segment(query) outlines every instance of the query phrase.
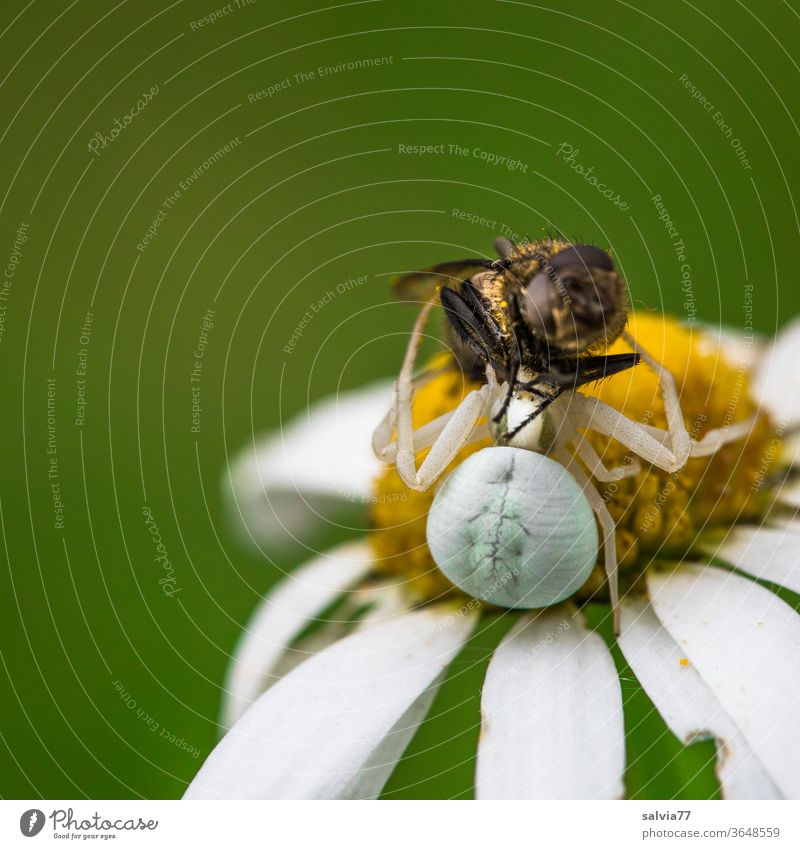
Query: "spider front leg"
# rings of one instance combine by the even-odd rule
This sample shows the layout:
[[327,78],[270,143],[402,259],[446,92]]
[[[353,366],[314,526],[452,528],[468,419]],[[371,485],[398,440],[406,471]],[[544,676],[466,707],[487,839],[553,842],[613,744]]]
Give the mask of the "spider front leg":
[[[680,470],[686,461],[677,455],[652,432],[650,427],[631,420],[615,409],[593,397],[582,396],[579,392],[573,396],[572,412],[573,420],[576,427],[589,429],[613,438],[644,460],[670,473]],[[662,431],[662,435],[669,436]]]
[[[455,411],[450,411],[425,424],[414,430],[414,452],[416,453],[432,446],[440,436],[446,425],[454,415]],[[398,449],[398,441],[392,441],[384,446],[378,457],[385,462],[391,464],[396,462]],[[476,426],[469,442],[490,438],[491,434],[487,422]]]
[[395,387],[395,399],[389,410],[374,432],[372,442],[373,451],[379,459],[385,462],[391,462],[387,453],[389,447],[392,442],[398,418],[398,407],[399,389],[401,381],[410,385],[408,391],[409,396],[413,391],[414,385],[412,376],[417,354],[421,345],[425,326],[435,302],[431,301],[423,306],[417,318],[409,341],[399,377]]
[[661,392],[667,423],[670,447],[674,459],[665,470],[669,472],[676,472],[685,466],[692,451],[692,439],[685,426],[676,383],[673,375],[637,344],[629,333],[624,332],[622,336],[650,369],[656,374]]
[[724,445],[730,442],[747,437],[751,431],[757,417],[755,413],[746,419],[724,427],[714,429],[705,434],[700,440],[692,442],[691,451],[691,457],[711,456]]
[[576,393],[576,426],[591,429],[616,439],[644,460],[671,474],[681,470],[691,456],[708,456],[716,452],[722,445],[740,439],[748,433],[752,425],[752,420],[747,420],[728,427],[713,430],[700,441],[694,441],[685,427],[674,377],[625,333],[624,337],[658,378],[667,420],[667,432],[632,420],[598,399]]
[[637,475],[641,469],[640,464],[637,458],[627,458],[630,462],[625,462],[621,465],[611,468],[606,467],[601,458],[584,436],[580,436],[573,439],[573,444],[578,455],[594,478],[601,482],[617,482],[625,478]]
[[562,447],[551,451],[551,455],[565,466],[581,487],[588,500],[602,531],[604,556],[604,570],[608,581],[610,601],[612,610],[614,633],[618,636],[620,631],[619,593],[618,580],[618,564],[616,550],[616,524],[602,497],[597,491],[588,477],[569,452]]
[[[416,430],[413,429],[412,412],[414,382],[412,377],[417,354],[423,338],[424,328],[434,302],[429,302],[423,307],[413,329],[404,361],[395,388],[395,398],[392,407],[373,435],[373,448],[378,457],[385,462],[395,462],[398,473],[405,484],[412,489],[422,491],[428,489],[450,463],[467,442],[485,438],[488,434],[486,426],[475,428],[477,420],[486,414],[490,401],[498,389],[493,370],[487,366],[487,384],[467,395],[456,410],[446,414]],[[430,446],[430,450],[420,468],[416,469],[416,452]],[[396,429],[396,443],[392,438]]]
[[411,399],[399,401],[397,424],[397,441],[396,466],[399,476],[409,488],[420,491],[426,491],[443,472],[459,452],[469,442],[486,437],[482,428],[476,429],[476,421],[487,414],[491,399],[491,387],[486,385],[469,393],[453,413],[431,447],[421,466],[417,471],[415,453],[419,450],[414,441],[414,432],[411,420]]

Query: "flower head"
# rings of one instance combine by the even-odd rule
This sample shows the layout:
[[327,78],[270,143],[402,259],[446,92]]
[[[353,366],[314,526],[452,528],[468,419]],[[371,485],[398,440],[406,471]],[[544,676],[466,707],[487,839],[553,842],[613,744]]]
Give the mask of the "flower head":
[[[695,438],[755,417],[745,436],[671,474],[644,463],[631,476],[595,484],[614,519],[622,592],[619,648],[671,731],[684,743],[708,736],[716,741],[720,787],[727,798],[800,798],[800,616],[764,582],[800,592],[800,492],[793,481],[793,427],[800,423],[800,324],[793,324],[761,353],[745,341],[647,314],[632,319],[631,334],[676,377],[687,430]],[[378,468],[362,448],[388,401],[389,387],[378,387],[309,412],[307,419],[240,460],[234,471],[234,494],[251,535],[272,541],[278,527],[297,535],[336,495],[367,501],[373,527],[366,541],[349,543],[300,567],[263,601],[244,633],[228,674],[224,722],[230,728],[187,792],[188,797],[370,797],[378,795],[426,712],[442,676],[489,607],[460,580],[450,581],[433,558],[426,528],[435,493],[406,490],[393,468]],[[605,640],[586,625],[585,605],[608,605],[603,569],[596,566],[568,600],[542,610],[506,612],[516,621],[491,658],[481,696],[482,722],[475,786],[480,798],[612,798],[624,795],[625,746],[620,682]],[[654,376],[644,368],[633,368],[585,390],[644,426],[664,428],[665,414]],[[441,359],[436,376],[417,391],[414,414],[417,427],[455,408],[473,386]],[[607,468],[637,462],[613,437],[588,432],[583,435]],[[467,473],[466,459],[491,443],[469,444],[451,465]],[[308,629],[336,601],[342,605],[333,623]]]

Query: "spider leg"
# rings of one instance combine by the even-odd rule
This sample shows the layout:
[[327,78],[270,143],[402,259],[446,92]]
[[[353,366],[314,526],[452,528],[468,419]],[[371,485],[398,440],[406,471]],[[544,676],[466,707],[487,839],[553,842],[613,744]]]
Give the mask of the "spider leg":
[[[373,433],[372,442],[373,451],[378,458],[387,462],[393,462],[396,450],[393,438],[396,420],[395,404],[393,403]],[[431,371],[427,371],[412,380],[413,389],[416,390],[427,383],[436,376],[442,373],[443,369],[437,369]],[[424,427],[433,426],[433,421]],[[417,434],[425,429],[419,428]]]
[[[412,378],[415,360],[423,337],[425,325],[434,303],[432,300],[423,307],[415,323],[395,389],[395,401],[373,436],[373,447],[378,457],[386,462],[395,462],[399,476],[409,488],[422,491],[429,488],[467,442],[485,438],[490,434],[485,423],[476,427],[476,421],[485,414],[490,400],[499,388],[492,367],[487,365],[487,384],[467,394],[457,409],[445,414],[415,431],[413,427],[412,412],[414,382]],[[432,448],[417,471],[415,455],[418,451],[427,447]],[[396,442],[392,439],[396,430]]]
[[[714,429],[705,434],[700,440],[692,441],[690,457],[701,457],[713,455],[725,444],[745,438],[750,432],[757,417],[756,413],[744,420],[724,427]],[[663,445],[669,445],[669,434],[662,429],[651,425],[642,424],[641,427]]]
[[493,367],[491,363],[487,362],[485,370],[485,374],[487,383],[491,388],[495,392],[498,388],[498,383],[496,374]]
[[669,446],[675,458],[672,468],[666,470],[672,472],[677,471],[685,465],[689,458],[713,455],[723,445],[743,438],[751,431],[755,416],[737,423],[710,431],[699,441],[694,440],[686,429],[674,376],[635,342],[628,332],[624,332],[623,337],[634,349],[645,363],[658,377],[668,426]]
[[616,551],[616,525],[603,499],[594,487],[589,478],[568,451],[562,448],[551,452],[553,457],[563,464],[576,480],[586,496],[601,528],[603,537],[604,557],[604,569],[607,577],[612,611],[614,632],[618,636],[620,631],[619,593],[618,578],[618,565]]
[[395,404],[393,402],[386,414],[375,429],[372,438],[372,446],[373,452],[379,460],[386,461],[387,452],[392,442],[392,437],[394,433],[396,418]]
[[473,436],[477,420],[486,414],[491,397],[491,388],[488,384],[469,393],[453,413],[434,442],[420,468],[416,469],[414,434],[411,417],[411,403],[410,392],[407,400],[401,399],[398,407],[396,467],[401,479],[409,488],[420,491],[427,490]]
[[573,439],[573,444],[579,457],[594,478],[601,482],[616,482],[626,477],[630,477],[639,473],[640,467],[638,459],[632,458],[631,462],[612,468],[606,466],[591,444],[585,437],[581,435]]
[[746,437],[751,431],[757,416],[753,415],[744,420],[724,427],[714,429],[705,434],[700,440],[692,442],[691,451],[691,457],[697,457],[710,456],[717,452],[723,445]]
[[650,428],[628,418],[615,409],[596,398],[575,393],[572,400],[572,412],[575,426],[593,430],[613,438],[624,445],[644,460],[670,473],[680,470],[686,461],[679,457],[666,445],[650,432]]
[[[414,430],[414,451],[418,452],[432,446],[439,437],[447,424],[454,414],[455,409],[444,414]],[[467,444],[490,437],[490,433],[487,423],[482,423],[475,428]],[[396,441],[392,441],[383,451],[382,458],[386,463],[395,463],[397,457],[398,445]]]
[[632,336],[627,332],[623,332],[622,336],[650,369],[656,374],[661,391],[670,439],[670,447],[675,459],[669,471],[677,471],[682,468],[688,460],[692,450],[692,439],[685,426],[674,376],[636,343]]
[[395,388],[395,400],[384,418],[373,433],[372,448],[379,460],[387,461],[387,451],[393,439],[398,417],[398,412],[401,401],[401,383],[403,387],[402,397],[408,397],[409,416],[414,382],[412,376],[417,355],[423,339],[424,329],[435,302],[431,300],[422,307],[411,334],[402,366]]

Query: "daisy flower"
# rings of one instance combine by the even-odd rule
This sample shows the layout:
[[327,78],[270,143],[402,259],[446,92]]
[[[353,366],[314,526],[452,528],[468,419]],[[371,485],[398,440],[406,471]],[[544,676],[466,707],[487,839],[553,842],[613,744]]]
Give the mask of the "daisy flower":
[[[426,713],[449,666],[486,614],[488,605],[456,588],[435,564],[426,537],[427,520],[436,491],[407,490],[394,468],[379,465],[370,451],[370,435],[391,401],[391,384],[382,384],[318,404],[281,432],[246,450],[230,468],[232,502],[248,535],[264,544],[309,540],[315,525],[331,518],[336,504],[366,503],[372,524],[368,536],[316,557],[286,577],[259,605],[239,640],[225,683],[222,722],[227,731],[188,788],[186,798],[372,798],[378,796]],[[710,738],[716,742],[718,780],[725,799],[800,798],[800,617],[773,589],[800,591],[800,492],[791,470],[800,460],[793,430],[800,422],[800,321],[788,326],[770,345],[645,313],[631,316],[630,334],[676,377],[687,430],[696,438],[756,415],[748,437],[722,446],[713,456],[693,458],[674,475],[644,463],[636,474],[610,483],[594,481],[615,521],[621,599],[619,649],[669,728],[684,743]],[[477,798],[587,799],[624,797],[625,754],[622,689],[607,642],[585,622],[590,605],[609,611],[607,582],[598,563],[586,581],[565,602],[540,610],[504,610],[513,623],[491,658],[482,692],[475,790]],[[663,429],[665,417],[654,373],[638,366],[585,390],[631,418]],[[455,408],[474,386],[443,358],[435,376],[415,393],[415,428]],[[608,468],[632,462],[625,448],[614,439],[592,432],[585,436]],[[489,440],[464,447],[452,468],[489,445]],[[631,351],[622,340],[610,352]]]

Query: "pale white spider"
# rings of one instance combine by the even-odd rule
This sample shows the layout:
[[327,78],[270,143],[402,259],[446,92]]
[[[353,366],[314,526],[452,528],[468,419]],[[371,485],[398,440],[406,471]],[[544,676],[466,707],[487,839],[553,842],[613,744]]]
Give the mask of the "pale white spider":
[[[683,468],[690,457],[711,456],[724,444],[743,438],[752,428],[753,418],[710,431],[698,441],[686,430],[674,377],[625,333],[623,337],[657,376],[668,426],[666,430],[631,420],[604,402],[575,390],[563,392],[537,416],[531,417],[543,404],[542,398],[525,391],[516,392],[500,425],[492,423],[508,391],[507,383],[499,384],[492,366],[486,368],[486,384],[470,392],[456,409],[414,430],[412,422],[413,389],[427,378],[413,379],[415,362],[434,300],[424,306],[415,324],[396,385],[394,403],[373,435],[373,448],[378,458],[387,463],[395,463],[399,476],[409,488],[423,492],[432,486],[464,446],[492,436],[497,442],[524,422],[528,422],[505,444],[546,454],[564,465],[581,486],[597,518],[604,542],[604,564],[617,631],[619,599],[614,521],[605,502],[575,458],[579,457],[595,480],[608,483],[639,473],[638,458],[623,466],[608,469],[580,430],[597,432],[616,439],[637,457],[671,474]],[[522,384],[535,377],[523,368],[518,376]],[[430,448],[419,469],[416,465],[417,452]]]

